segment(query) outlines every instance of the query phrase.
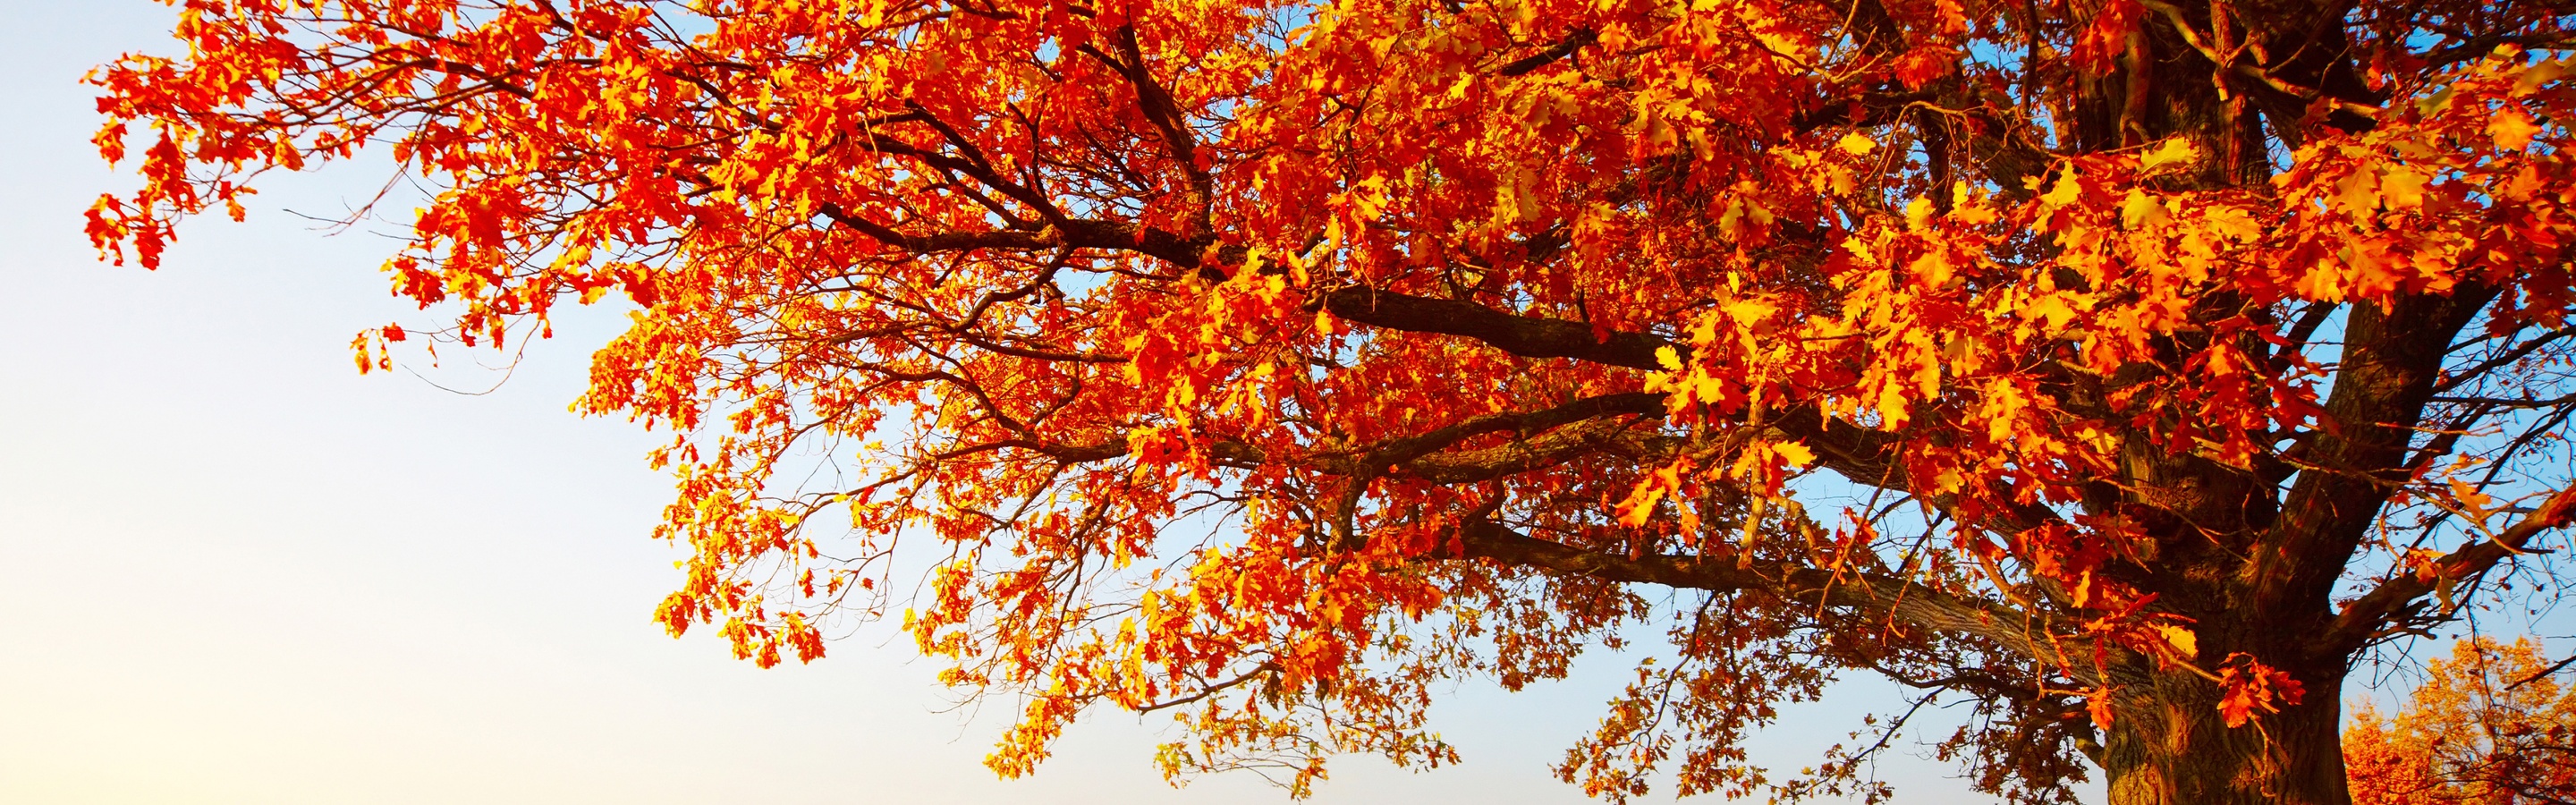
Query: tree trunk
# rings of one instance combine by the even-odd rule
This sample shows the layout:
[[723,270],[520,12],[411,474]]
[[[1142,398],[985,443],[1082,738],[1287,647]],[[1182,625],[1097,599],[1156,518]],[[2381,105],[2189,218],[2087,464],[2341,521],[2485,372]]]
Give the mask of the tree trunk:
[[2240,727],[2228,727],[2218,708],[2218,687],[2199,677],[2176,673],[2156,674],[2138,688],[2121,691],[2115,719],[2102,748],[2110,805],[2223,805],[2227,804],[2346,805],[2349,801],[2339,737],[2339,689],[2342,667],[2297,674],[2312,696]]
[[[2132,445],[2123,489],[2106,488],[2087,508],[2141,519],[2165,553],[2154,572],[2163,605],[2194,620],[2203,667],[2215,669],[2239,651],[2290,674],[2305,687],[2300,700],[2231,728],[2220,708],[2223,686],[2184,669],[2139,666],[2110,668],[2114,715],[2094,758],[2105,768],[2111,805],[2349,805],[2340,741],[2340,693],[2347,657],[2311,655],[2306,645],[2332,617],[2327,594],[2253,589],[2267,582],[2245,575],[2245,557],[2202,535],[2262,533],[2277,515],[2275,493],[2244,473],[2142,443]],[[2197,169],[2166,181],[2197,188],[2269,191],[2264,119],[2275,116],[2283,139],[2295,145],[2302,105],[2263,96],[2242,81],[2220,90],[2216,69],[2163,14],[2147,14],[2108,72],[2074,81],[2059,147],[2073,153],[2136,149],[2176,135],[2192,140],[2202,155]],[[2288,0],[2252,3],[2234,19],[2212,21],[2208,4],[2178,4],[2188,24],[2208,34],[2268,40],[2277,52],[2337,54],[2267,67],[2315,84],[2338,85],[2342,30],[2316,21],[2342,16],[2331,4]],[[2294,562],[2343,562],[2343,555],[2287,557]]]

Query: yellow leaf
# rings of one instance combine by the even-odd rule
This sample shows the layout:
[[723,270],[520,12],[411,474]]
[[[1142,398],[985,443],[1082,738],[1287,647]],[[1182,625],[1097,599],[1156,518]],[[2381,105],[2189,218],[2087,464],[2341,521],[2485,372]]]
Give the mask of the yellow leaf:
[[1838,166],[1828,165],[1825,169],[1825,186],[1837,195],[1849,195],[1857,189],[1856,177],[1850,171]]
[[2077,315],[2077,311],[2068,306],[2064,294],[2052,293],[2033,298],[2023,309],[2024,318],[2035,320],[2044,319],[2051,332],[2063,331],[2072,319]]
[[1694,377],[1684,382],[1689,393],[1689,397],[1703,404],[1714,404],[1724,400],[1729,389],[1724,382],[1694,373]]
[[1915,277],[1916,281],[1927,287],[1936,288],[1947,288],[1953,277],[1952,265],[1947,258],[1946,249],[1934,248],[1927,251],[1908,266],[1908,271]]
[[1721,305],[1720,310],[1732,321],[1741,324],[1750,325],[1767,320],[1778,310],[1778,306],[1758,299],[1740,299]]
[[2080,189],[2074,168],[2070,165],[2050,191],[2040,197],[2042,202],[2047,207],[2064,207],[2076,202],[2080,194]]
[[2564,74],[2566,70],[2564,63],[2556,60],[2548,60],[2532,65],[2517,79],[2513,92],[2516,97],[2527,96],[2539,90],[2542,86],[2558,81]]
[[1799,442],[1782,442],[1772,445],[1773,452],[1787,461],[1793,466],[1804,467],[1812,463],[1815,457],[1812,451]]
[[2200,207],[2197,223],[2202,230],[2242,243],[2252,242],[2260,238],[2264,233],[2263,225],[2250,214],[2239,208],[2220,206]]
[[2186,138],[2177,136],[2167,139],[2155,150],[2143,156],[2140,169],[2142,173],[2153,172],[2165,166],[2196,161],[2199,156],[2198,148]]
[[2413,208],[2422,206],[2429,177],[2416,169],[2404,167],[2391,167],[2386,169],[2380,179],[2381,197],[2391,208]]
[[2527,114],[2519,110],[2507,110],[2491,118],[2488,130],[2496,148],[2500,150],[2520,151],[2527,147],[2540,128]]
[[2447,86],[2428,96],[2417,100],[2417,106],[2419,113],[2425,116],[2431,116],[2436,115],[2448,109],[2455,94],[2453,89]]
[[1878,145],[1871,138],[1855,132],[1844,135],[1836,144],[1844,151],[1855,156],[1867,155]]
[[1656,353],[1657,363],[1668,371],[1679,371],[1683,368],[1678,352],[1671,346],[1658,346]]
[[2368,217],[2376,212],[2380,199],[2377,178],[2374,172],[2365,169],[2356,171],[2336,181],[2335,203],[2348,215],[2358,219]]
[[2494,501],[2491,496],[2481,493],[2475,488],[2453,477],[2447,482],[2456,501],[2476,514],[2482,516],[2487,513],[2487,506]]
[[1655,506],[1666,492],[1663,486],[1657,483],[1658,479],[1651,475],[1636,486],[1630,495],[1616,506],[1619,522],[1630,527],[1642,526],[1651,516]]
[[1912,230],[1919,231],[1926,229],[1930,218],[1934,211],[1933,205],[1928,198],[1918,196],[1908,203],[1905,212],[1908,228]]
[[1899,384],[1890,382],[1882,388],[1877,404],[1881,430],[1894,430],[1903,426],[1908,420],[1908,402],[1903,393]]
[[1474,81],[1474,74],[1470,73],[1461,76],[1458,81],[1449,88],[1447,94],[1451,99],[1461,99],[1465,98]]
[[2163,205],[2142,190],[2133,188],[2122,206],[2122,219],[2125,227],[2135,229],[2164,221],[2169,217]]
[[2174,647],[2179,655],[2186,659],[2197,658],[2196,635],[2188,629],[2180,626],[2168,624],[2155,624],[2151,627],[2170,644]]

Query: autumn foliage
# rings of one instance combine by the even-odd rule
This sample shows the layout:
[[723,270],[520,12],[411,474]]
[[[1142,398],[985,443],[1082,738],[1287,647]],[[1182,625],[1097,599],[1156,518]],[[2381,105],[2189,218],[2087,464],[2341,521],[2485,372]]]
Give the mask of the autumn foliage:
[[2576,801],[2576,691],[2562,685],[2558,674],[2568,663],[2549,661],[2527,637],[2508,644],[2478,637],[2456,643],[2449,659],[2435,661],[2405,707],[2392,718],[2383,718],[2368,705],[2355,714],[2343,740],[2355,805],[2410,805],[2414,803],[2473,803],[2477,805],[2518,805]]
[[[496,348],[545,333],[562,306],[620,300],[632,324],[598,351],[580,408],[671,433],[650,459],[679,485],[656,534],[693,552],[659,619],[673,632],[711,625],[749,660],[811,659],[860,621],[894,619],[962,690],[1013,692],[1022,710],[990,764],[1023,775],[1086,709],[1169,712],[1184,732],[1156,758],[1169,774],[1252,767],[1304,792],[1337,752],[1437,765],[1457,759],[1422,715],[1454,678],[1527,686],[1603,645],[1655,656],[1557,770],[1589,793],[1885,794],[1867,763],[1926,701],[1966,703],[1932,739],[1986,790],[2042,802],[2101,772],[2116,803],[2344,802],[2338,695],[2352,659],[2522,584],[2555,584],[2540,556],[2576,512],[2566,448],[2576,210],[2566,12],[2549,2],[2461,0],[1936,0],[1241,0],[185,0],[168,55],[134,54],[97,70],[104,156],[138,166],[141,187],[101,198],[88,229],[108,255],[158,265],[182,216],[243,206],[261,172],[388,158],[423,197],[384,273],[424,318],[360,335],[359,367],[386,368],[424,341]],[[1746,736],[1842,674],[1882,675],[1916,692],[1801,774],[1750,765]]]

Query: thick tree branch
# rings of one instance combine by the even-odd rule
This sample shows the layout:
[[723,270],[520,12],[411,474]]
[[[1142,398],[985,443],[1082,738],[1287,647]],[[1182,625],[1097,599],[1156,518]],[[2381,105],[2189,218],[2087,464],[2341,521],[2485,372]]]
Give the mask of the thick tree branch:
[[1534,358],[1568,358],[1644,370],[1662,370],[1655,354],[1659,348],[1670,347],[1683,356],[1689,348],[1652,335],[1613,331],[1596,338],[1594,327],[1578,322],[1506,313],[1465,301],[1408,295],[1359,286],[1325,292],[1321,299],[1323,309],[1343,319],[1392,330],[1465,336],[1518,356]]
[[[1663,412],[1662,394],[1630,393],[1584,398],[1550,408],[1520,413],[1501,413],[1474,418],[1418,436],[1396,438],[1345,449],[1320,450],[1300,455],[1278,455],[1237,440],[1216,440],[1207,446],[1211,458],[1230,466],[1249,467],[1281,461],[1328,475],[1366,478],[1391,471],[1440,483],[1472,482],[1541,469],[1624,441],[1637,448],[1633,420],[1660,420]],[[1069,464],[1101,461],[1127,456],[1131,451],[1125,439],[1111,438],[1088,444],[1057,443],[1027,437],[984,443],[942,455],[950,458],[964,451],[978,452],[1004,448],[1030,450]],[[1481,449],[1446,451],[1441,450],[1476,435],[1510,432],[1523,436],[1509,443]]]
[[[1442,483],[1466,483],[1503,477],[1558,465],[1576,457],[1604,450],[1621,451],[1634,455],[1658,453],[1653,440],[1637,433],[1631,424],[1611,419],[1596,419],[1571,427],[1557,429],[1539,437],[1488,448],[1435,453],[1396,465],[1403,473]],[[1352,467],[1349,475],[1367,475],[1372,467]]]
[[2507,557],[2525,552],[2532,541],[2544,532],[2576,523],[2576,486],[2560,490],[2513,525],[2483,541],[2461,547],[2437,560],[2430,574],[2407,573],[2387,580],[2343,609],[2326,632],[2310,649],[2320,656],[2345,656],[2364,647],[2381,633],[2383,624],[2419,598],[2436,591],[2442,583],[2481,575]]
[[1386,440],[1369,447],[1362,461],[1374,466],[1383,466],[1412,461],[1468,438],[1489,433],[1510,432],[1528,435],[1550,430],[1583,420],[1624,415],[1660,420],[1665,414],[1664,395],[1643,392],[1605,395],[1580,399],[1556,407],[1523,413],[1499,413],[1476,417],[1417,436]]
[[1031,230],[1009,229],[977,231],[945,231],[921,234],[907,234],[828,202],[818,206],[818,215],[898,249],[919,254],[945,253],[987,249],[1015,251],[1047,251],[1064,248],[1138,252],[1186,267],[1199,263],[1200,242],[1164,230],[1137,226],[1132,222],[1069,218],[1060,224]]
[[[1128,81],[1136,91],[1140,110],[1161,136],[1168,154],[1186,178],[1187,188],[1184,202],[1190,212],[1192,236],[1205,236],[1211,228],[1214,181],[1206,166],[1200,164],[1196,139],[1176,101],[1165,87],[1153,77],[1143,56],[1133,24],[1118,28],[1116,44],[1123,58],[1105,53],[1088,44],[1078,46],[1080,51],[1104,63]],[[1196,264],[1194,257],[1182,265]]]
[[[1690,347],[1648,334],[1612,331],[1601,338],[1591,326],[1579,322],[1506,313],[1466,301],[1409,295],[1362,287],[1351,287],[1328,292],[1322,296],[1322,309],[1354,322],[1400,331],[1464,336],[1520,357],[1567,358],[1638,369],[1661,370],[1657,350],[1671,347],[1679,358],[1688,356]],[[1787,407],[1766,425],[1784,436],[1799,440],[1817,452],[1825,465],[1857,483],[1879,487],[1902,481],[1891,471],[1893,435],[1825,416],[1810,406]],[[1619,404],[1639,406],[1651,395],[1660,404],[1662,394],[1640,395]]]
[[1505,64],[1495,71],[1501,76],[1518,76],[1526,74],[1573,54],[1582,47],[1597,41],[1597,33],[1586,27],[1571,32],[1561,41],[1539,52]]
[[2325,408],[2327,427],[2307,442],[2307,464],[2284,499],[2278,518],[2262,537],[2245,572],[2257,606],[2277,607],[2328,596],[2348,557],[2360,544],[2398,480],[2452,339],[2497,292],[2492,287],[2462,286],[2449,295],[2421,294],[2398,299],[2391,306],[2352,306],[2346,328],[2346,353]]
[[1653,554],[1636,557],[1588,550],[1524,535],[1491,521],[1479,520],[1458,531],[1459,558],[1484,559],[1561,575],[1577,575],[1624,583],[1647,583],[1679,588],[1719,591],[1765,591],[1793,601],[1817,601],[1827,606],[1853,609],[1890,619],[1902,626],[1981,637],[2088,684],[2099,681],[2091,661],[2089,641],[2081,651],[2071,648],[2077,640],[2068,638],[2064,652],[2055,636],[2073,634],[2045,616],[1943,593],[1903,580],[1848,570],[1837,571],[1759,560],[1740,564],[1735,557]]

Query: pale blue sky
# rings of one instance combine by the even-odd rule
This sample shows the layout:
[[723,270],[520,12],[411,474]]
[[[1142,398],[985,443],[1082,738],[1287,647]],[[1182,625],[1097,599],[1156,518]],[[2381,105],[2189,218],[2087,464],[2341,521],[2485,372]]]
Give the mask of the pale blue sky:
[[[383,175],[363,168],[269,181],[247,224],[193,221],[159,273],[97,264],[80,233],[80,212],[98,192],[132,185],[100,165],[85,140],[98,124],[78,75],[121,49],[167,51],[168,8],[140,0],[0,0],[10,23],[0,40],[0,298],[0,803],[880,802],[1185,803],[1286,801],[1253,777],[1217,777],[1174,792],[1150,768],[1156,726],[1119,713],[1096,713],[1032,780],[998,782],[978,764],[1001,720],[944,714],[931,671],[882,629],[836,644],[825,662],[766,671],[732,660],[714,639],[669,640],[647,616],[675,579],[676,550],[644,536],[669,487],[641,459],[653,439],[623,422],[579,420],[564,411],[611,317],[574,318],[492,395],[459,397],[402,372],[360,377],[344,346],[355,331],[408,314],[372,269],[391,243],[363,232],[329,236],[281,209],[327,212],[370,194]],[[1435,714],[1467,764],[1414,776],[1367,757],[1345,759],[1315,802],[1584,803],[1543,768],[1590,724],[1623,673],[1604,661],[1574,681],[1512,696],[1469,685]],[[1760,755],[1792,769],[1856,724],[1858,709],[1808,707],[1756,743]],[[1883,769],[1916,802],[1973,802],[1940,766],[1897,753]],[[494,378],[453,361],[436,376],[454,386],[486,385]]]

